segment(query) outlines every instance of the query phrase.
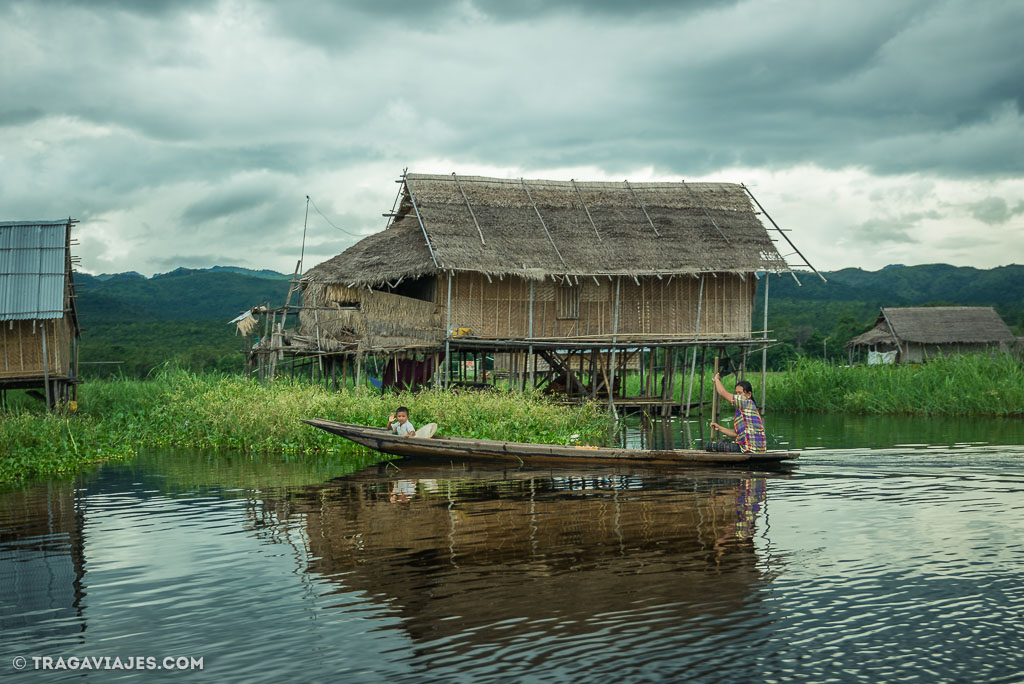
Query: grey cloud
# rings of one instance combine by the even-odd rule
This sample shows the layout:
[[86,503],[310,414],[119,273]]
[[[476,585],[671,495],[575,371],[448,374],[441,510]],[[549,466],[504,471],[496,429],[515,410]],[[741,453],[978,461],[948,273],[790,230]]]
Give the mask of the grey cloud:
[[198,201],[192,203],[181,213],[181,220],[183,224],[202,224],[215,219],[230,215],[249,211],[266,204],[271,199],[263,188],[252,187],[225,191],[215,191]]
[[1000,197],[989,197],[967,205],[967,209],[974,218],[989,225],[996,225],[1006,223],[1014,216],[1024,213],[1024,202],[1020,203],[1011,209],[1005,199]]
[[0,110],[0,126],[14,126],[29,123],[37,120],[45,116],[45,112],[41,108],[30,106],[29,107],[11,108]]
[[9,3],[11,8],[33,5],[44,7],[51,11],[56,10],[74,8],[92,12],[105,12],[118,11],[138,15],[158,17],[162,17],[187,11],[191,11],[216,4],[214,0],[36,0],[32,2],[21,2],[17,1]]
[[[529,169],[585,166],[620,175],[624,169],[651,168],[658,174],[686,179],[734,166],[785,168],[804,163],[827,168],[861,168],[872,174],[914,174],[921,201],[893,196],[874,199],[879,216],[857,228],[862,239],[911,242],[915,217],[884,206],[934,206],[934,177],[1020,177],[1022,170],[1022,59],[1017,45],[1024,23],[1023,4],[875,0],[826,6],[809,0],[673,2],[510,2],[486,0],[279,3],[56,1],[6,3],[0,10],[0,32],[19,62],[0,72],[0,145],[4,159],[0,204],[15,215],[132,216],[146,206],[145,220],[182,235],[202,234],[215,244],[247,242],[268,254],[300,231],[304,195],[318,178],[350,177],[352,170],[391,165],[395,173],[415,160],[450,160],[454,171],[472,165]],[[355,208],[313,197],[336,224],[357,234],[382,228],[391,196],[364,216],[365,194],[390,194],[386,187],[338,189]],[[324,225],[310,212],[311,235],[329,255],[354,238]],[[990,222],[1022,212],[987,198],[959,208]]]
[[868,220],[855,227],[854,231],[859,239],[870,244],[887,243],[917,243],[921,241],[909,233],[920,221],[927,219],[938,219],[942,216],[936,211],[906,213],[897,217],[877,218]]
[[148,258],[148,263],[159,271],[166,268],[165,272],[181,267],[188,268],[207,268],[217,265],[245,265],[239,263],[239,259],[235,256],[228,256],[213,254],[190,255],[184,254],[176,254],[165,256]]

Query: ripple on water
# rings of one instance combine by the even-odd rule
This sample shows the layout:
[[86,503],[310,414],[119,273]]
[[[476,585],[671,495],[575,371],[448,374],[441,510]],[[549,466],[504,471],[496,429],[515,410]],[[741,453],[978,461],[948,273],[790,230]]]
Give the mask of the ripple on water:
[[1019,451],[967,448],[908,448],[864,452],[816,451],[788,476],[582,473],[422,472],[406,465],[398,476],[364,474],[304,488],[170,487],[159,474],[107,472],[79,489],[49,485],[25,494],[0,494],[0,656],[29,652],[90,655],[171,652],[205,656],[208,674],[266,681],[292,678],[420,681],[424,680],[648,681],[654,679],[722,681],[891,681],[979,680],[1012,681],[1024,669],[1019,634],[1024,602],[1024,485]]

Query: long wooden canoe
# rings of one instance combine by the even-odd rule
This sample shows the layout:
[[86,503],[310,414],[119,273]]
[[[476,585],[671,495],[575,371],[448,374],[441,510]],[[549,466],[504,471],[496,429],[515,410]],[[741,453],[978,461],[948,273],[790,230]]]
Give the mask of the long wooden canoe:
[[652,465],[721,464],[746,464],[769,465],[797,459],[797,452],[739,453],[726,453],[679,449],[665,450],[640,450],[557,445],[449,437],[435,435],[431,438],[403,437],[395,435],[385,429],[318,419],[302,421],[312,426],[340,436],[380,452],[407,457],[437,458],[446,460],[459,459],[482,459],[508,461],[520,463],[627,463]]

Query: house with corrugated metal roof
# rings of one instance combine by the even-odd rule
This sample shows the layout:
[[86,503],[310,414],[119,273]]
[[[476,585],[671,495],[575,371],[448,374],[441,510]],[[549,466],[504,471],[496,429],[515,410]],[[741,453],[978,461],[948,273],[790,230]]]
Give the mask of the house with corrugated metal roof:
[[868,364],[891,363],[922,363],[934,356],[971,353],[1008,352],[1014,341],[1014,335],[992,307],[883,307],[874,326],[866,332],[852,339],[847,345],[851,353],[866,352]]
[[49,406],[75,399],[78,380],[78,342],[80,331],[75,303],[71,249],[71,230],[76,221],[69,219],[55,221],[22,221],[0,222],[0,395],[11,389],[43,389]]

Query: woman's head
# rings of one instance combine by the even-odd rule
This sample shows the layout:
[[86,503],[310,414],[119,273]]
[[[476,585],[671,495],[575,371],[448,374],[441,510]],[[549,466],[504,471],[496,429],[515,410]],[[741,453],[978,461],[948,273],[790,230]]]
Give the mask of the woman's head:
[[752,398],[752,387],[749,381],[744,380],[740,380],[736,382],[735,389],[736,393],[741,393],[748,398]]

